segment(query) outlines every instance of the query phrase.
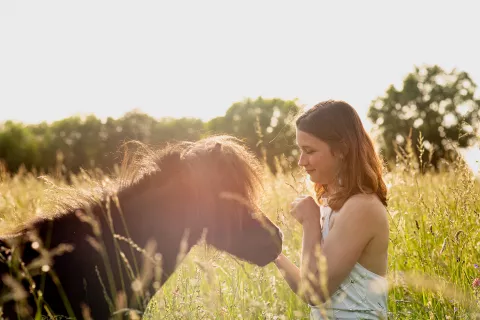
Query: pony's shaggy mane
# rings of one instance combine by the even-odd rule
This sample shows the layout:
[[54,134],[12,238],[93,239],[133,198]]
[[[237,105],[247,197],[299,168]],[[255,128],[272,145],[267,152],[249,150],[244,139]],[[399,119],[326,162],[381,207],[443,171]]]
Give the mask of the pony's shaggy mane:
[[87,208],[101,203],[108,199],[115,199],[120,194],[126,198],[143,192],[169,175],[177,174],[184,177],[188,175],[190,185],[199,186],[200,191],[204,185],[211,187],[228,185],[230,190],[217,190],[225,193],[217,195],[228,197],[230,192],[232,197],[244,202],[248,205],[256,208],[258,196],[262,188],[262,167],[254,154],[245,147],[242,141],[231,136],[217,135],[194,142],[181,141],[167,144],[161,148],[155,149],[139,141],[131,141],[123,144],[123,159],[119,168],[116,178],[102,176],[96,177],[86,171],[82,171],[80,183],[69,185],[58,185],[52,182],[46,177],[41,177],[47,184],[46,196],[42,205],[42,214],[36,218],[50,218],[67,213],[79,208]]

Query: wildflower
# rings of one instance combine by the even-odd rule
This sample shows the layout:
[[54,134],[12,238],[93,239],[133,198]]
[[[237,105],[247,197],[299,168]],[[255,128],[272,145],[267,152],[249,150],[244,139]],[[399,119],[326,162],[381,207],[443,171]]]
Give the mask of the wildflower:
[[473,288],[479,287],[480,285],[480,278],[476,278],[473,282],[472,284]]
[[478,271],[480,268],[478,264],[474,264],[474,266]]

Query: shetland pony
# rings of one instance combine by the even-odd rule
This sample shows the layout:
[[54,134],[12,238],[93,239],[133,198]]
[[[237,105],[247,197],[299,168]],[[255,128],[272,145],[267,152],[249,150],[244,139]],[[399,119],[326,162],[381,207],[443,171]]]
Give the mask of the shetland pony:
[[[156,152],[146,148],[127,157],[115,191],[97,190],[97,194],[87,197],[73,187],[69,196],[57,201],[58,213],[51,218],[40,218],[25,225],[14,234],[1,237],[0,270],[3,286],[0,290],[0,302],[3,306],[3,318],[12,319],[42,315],[60,315],[81,319],[87,310],[93,319],[109,319],[116,311],[115,302],[121,294],[128,299],[127,308],[143,309],[148,299],[144,292],[153,293],[167,281],[183,258],[202,237],[207,244],[259,266],[264,266],[273,261],[282,251],[282,235],[278,228],[265,216],[260,213],[255,205],[261,186],[260,164],[256,159],[237,139],[227,136],[215,136],[198,141],[171,144]],[[145,271],[145,264],[155,271]],[[142,272],[138,264],[144,262]]]

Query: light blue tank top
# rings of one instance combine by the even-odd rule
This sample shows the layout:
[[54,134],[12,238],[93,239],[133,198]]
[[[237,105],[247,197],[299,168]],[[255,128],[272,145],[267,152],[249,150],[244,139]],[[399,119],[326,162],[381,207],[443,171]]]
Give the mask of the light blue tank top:
[[[314,320],[325,319],[387,319],[387,306],[388,284],[385,278],[370,271],[357,262],[350,273],[331,297],[330,301],[318,306],[311,306],[310,319]],[[320,219],[324,221],[322,231],[323,240],[327,237],[329,230],[331,217],[337,214],[330,207],[324,206],[320,206]]]

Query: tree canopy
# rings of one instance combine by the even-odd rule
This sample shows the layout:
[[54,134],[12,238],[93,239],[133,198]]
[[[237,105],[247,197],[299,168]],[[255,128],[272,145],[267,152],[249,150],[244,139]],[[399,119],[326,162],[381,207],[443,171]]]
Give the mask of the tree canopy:
[[[260,97],[255,100],[247,99],[243,101],[235,103],[228,109],[225,116],[213,119],[207,123],[207,129],[212,132],[220,132],[230,134],[244,139],[249,147],[261,158],[265,159],[270,169],[274,172],[277,170],[277,165],[284,169],[290,165],[293,160],[292,153],[295,149],[295,133],[293,124],[293,120],[300,110],[295,101],[290,100],[286,101],[279,99],[264,99]],[[283,161],[275,163],[276,158]]]
[[[125,141],[136,140],[155,146],[160,146],[169,141],[188,140],[193,141],[209,134],[227,133],[244,140],[249,147],[260,157],[265,158],[271,170],[275,172],[277,165],[274,159],[284,154],[291,155],[294,148],[294,132],[291,125],[294,115],[298,110],[295,101],[286,101],[279,99],[268,99],[258,98],[254,100],[248,99],[233,104],[224,115],[207,122],[194,118],[166,118],[156,119],[137,110],[129,112],[119,119],[109,118],[103,121],[92,115],[85,117],[74,116],[49,124],[44,122],[39,124],[29,125],[8,121],[0,126],[0,161],[3,161],[9,171],[15,172],[23,165],[29,170],[33,169],[47,171],[58,170],[59,163],[64,171],[77,172],[82,168],[87,169],[98,168],[108,171],[120,160],[119,148]],[[288,166],[284,161],[281,165]]]
[[[479,127],[480,109],[480,100],[475,98],[476,85],[466,72],[455,70],[448,72],[438,66],[419,66],[404,78],[402,87],[397,89],[392,85],[387,89],[385,95],[372,100],[367,116],[373,121],[375,128],[380,134],[383,154],[387,160],[394,161],[396,156],[395,149],[399,147],[404,148],[408,135],[412,132],[411,138],[416,144],[421,131],[423,138],[423,145],[427,152],[422,155],[424,163],[429,162],[437,169],[441,159],[449,160],[455,153],[455,148],[471,146],[476,140]],[[417,155],[419,155],[419,149],[415,148]]]

